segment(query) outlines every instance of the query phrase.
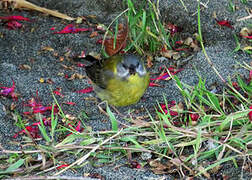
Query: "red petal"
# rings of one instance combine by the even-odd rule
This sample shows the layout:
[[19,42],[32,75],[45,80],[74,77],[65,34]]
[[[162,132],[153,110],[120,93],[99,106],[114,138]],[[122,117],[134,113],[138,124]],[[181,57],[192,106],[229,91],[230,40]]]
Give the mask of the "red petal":
[[252,35],[250,36],[243,36],[243,37],[248,39],[252,39]]
[[67,164],[63,164],[59,166],[56,168],[58,170],[62,168],[70,166]]
[[66,102],[63,104],[72,105],[76,105],[76,103],[72,102]]
[[0,19],[9,20],[13,20],[26,21],[30,21],[30,19],[28,18],[26,18],[22,16],[6,16],[4,17],[0,17]]
[[149,83],[149,87],[160,87],[161,85],[151,82]]
[[199,117],[199,115],[195,113],[191,114],[190,115],[192,121],[197,121]]
[[252,123],[252,112],[251,110],[248,114],[249,119]]
[[93,87],[89,87],[81,90],[76,91],[76,93],[89,93],[93,91]]
[[252,69],[249,73],[249,76],[248,83],[250,83],[252,79]]
[[233,29],[233,27],[230,23],[229,21],[225,20],[219,20],[215,19],[217,23],[221,26],[225,26],[229,28]]

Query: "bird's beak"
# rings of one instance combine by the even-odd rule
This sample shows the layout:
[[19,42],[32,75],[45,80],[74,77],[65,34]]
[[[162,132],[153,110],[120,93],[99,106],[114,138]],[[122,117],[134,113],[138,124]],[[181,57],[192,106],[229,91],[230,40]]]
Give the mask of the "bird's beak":
[[136,69],[132,64],[129,68],[129,74],[131,75],[135,75],[136,73]]

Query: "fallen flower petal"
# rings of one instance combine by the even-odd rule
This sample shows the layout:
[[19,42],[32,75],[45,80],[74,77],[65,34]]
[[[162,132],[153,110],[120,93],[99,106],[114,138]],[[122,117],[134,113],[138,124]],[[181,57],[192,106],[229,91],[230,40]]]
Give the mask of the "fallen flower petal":
[[27,134],[27,130],[33,138],[39,138],[40,137],[38,133],[39,133],[39,130],[37,126],[32,127],[34,126],[26,126],[28,127],[24,127],[26,128],[22,130],[17,133],[13,136],[13,138],[17,138],[18,135],[23,133]]
[[74,32],[74,33],[81,32],[91,31],[93,29],[89,28],[76,28]]
[[251,110],[248,114],[248,115],[250,122],[252,122],[252,106],[249,107]]
[[40,107],[43,105],[41,103],[37,103],[35,99],[36,98],[33,98],[27,102],[29,103],[24,105],[24,106],[33,107]]
[[54,90],[53,93],[59,96],[64,97],[64,96],[60,91]]
[[18,28],[21,28],[22,26],[22,24],[17,21],[9,21],[9,23],[8,21],[6,25],[8,29],[10,29],[14,30]]
[[221,26],[225,26],[229,28],[233,29],[233,27],[230,23],[229,21],[225,20],[219,20],[215,19],[217,23]]
[[160,87],[162,86],[156,83],[150,82],[149,85],[149,87]]
[[[170,108],[176,105],[176,101],[172,101],[168,104],[167,105],[169,110],[170,115],[173,116],[177,116],[178,114],[178,112],[170,110],[172,109]],[[159,110],[159,112],[162,112],[163,111],[166,115],[168,112],[166,105],[166,104],[160,104],[162,110]]]
[[171,35],[173,35],[178,32],[181,32],[182,30],[182,28],[175,25],[169,22],[166,26],[166,28],[170,31]]
[[250,70],[249,75],[248,83],[250,83],[252,79],[252,70]]
[[77,66],[78,67],[85,67],[86,65],[82,63],[78,63]]
[[58,170],[62,168],[70,166],[67,164],[63,164],[59,166],[56,168]]
[[54,32],[54,34],[59,34],[72,33],[73,31],[74,26],[71,24],[68,25],[61,30],[62,31]]
[[81,125],[81,121],[78,121],[78,123],[75,129],[76,131],[81,132],[82,130]]
[[56,34],[62,34],[75,33],[80,32],[91,31],[91,28],[77,28],[72,24],[70,24],[66,26],[60,31],[56,32],[53,33]]
[[[161,75],[156,78],[152,78],[149,80],[169,80],[170,79],[170,75],[166,72],[167,73],[162,73]],[[178,70],[173,67],[169,67],[168,70],[170,71],[171,75],[174,75],[183,70],[184,69],[178,69]]]
[[232,82],[232,86],[237,90],[240,90],[240,88],[237,82]]
[[[33,112],[31,113],[35,114],[40,113],[42,114],[48,111],[51,111],[52,110],[52,106],[48,106],[46,107],[43,106],[39,107],[33,108]],[[54,109],[54,113],[57,113],[59,111],[57,106],[55,104]]]
[[76,105],[76,103],[72,102],[64,102],[64,104],[70,105],[74,106],[72,105]]
[[[81,132],[85,129],[83,128],[81,128],[81,121],[78,121],[77,126],[73,129],[77,132]],[[73,133],[69,133],[67,136],[71,135]],[[71,124],[68,125],[73,128]]]
[[22,16],[17,16],[13,15],[15,16],[8,16],[2,17],[4,16],[0,17],[0,19],[1,19],[9,21],[17,20],[18,21],[32,21],[30,19]]
[[89,87],[81,90],[76,91],[76,93],[89,93],[93,91],[93,87]]
[[133,168],[140,169],[141,167],[140,163],[136,161],[131,161],[130,163],[130,167]]
[[248,39],[252,39],[252,35],[250,36],[241,36]]
[[13,84],[12,87],[0,87],[0,88],[4,89],[0,91],[0,95],[7,97],[8,96],[12,97],[12,99],[17,100],[17,94],[13,91],[15,91],[15,83],[12,79]]
[[191,114],[190,113],[190,117],[192,121],[197,121],[199,117],[199,115],[195,113]]
[[15,83],[13,80],[13,84],[12,87],[0,87],[0,88],[4,89],[0,91],[0,95],[7,96],[11,93],[14,92],[15,88]]
[[104,39],[98,39],[96,42],[96,44],[102,44],[103,40]]

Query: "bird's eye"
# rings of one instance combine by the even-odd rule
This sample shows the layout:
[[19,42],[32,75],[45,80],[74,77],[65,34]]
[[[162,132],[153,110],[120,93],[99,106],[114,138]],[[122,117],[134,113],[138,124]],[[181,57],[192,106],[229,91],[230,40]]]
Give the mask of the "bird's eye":
[[126,69],[127,69],[127,66],[124,64],[122,64],[123,68]]

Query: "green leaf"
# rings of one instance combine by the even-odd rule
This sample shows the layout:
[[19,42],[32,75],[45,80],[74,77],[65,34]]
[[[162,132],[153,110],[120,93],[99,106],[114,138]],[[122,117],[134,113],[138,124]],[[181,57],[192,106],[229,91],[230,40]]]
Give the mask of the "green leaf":
[[4,174],[11,173],[17,169],[24,164],[25,160],[23,159],[19,159],[18,161],[11,165],[4,171],[0,171],[0,174]]
[[43,122],[41,115],[39,115],[40,123],[42,124],[38,125],[38,126],[42,135],[48,143],[49,142],[51,141],[48,135],[47,134],[46,129]]
[[108,105],[107,104],[106,110],[109,116],[112,126],[112,130],[114,131],[118,131],[118,123],[115,117],[115,116],[111,111]]

